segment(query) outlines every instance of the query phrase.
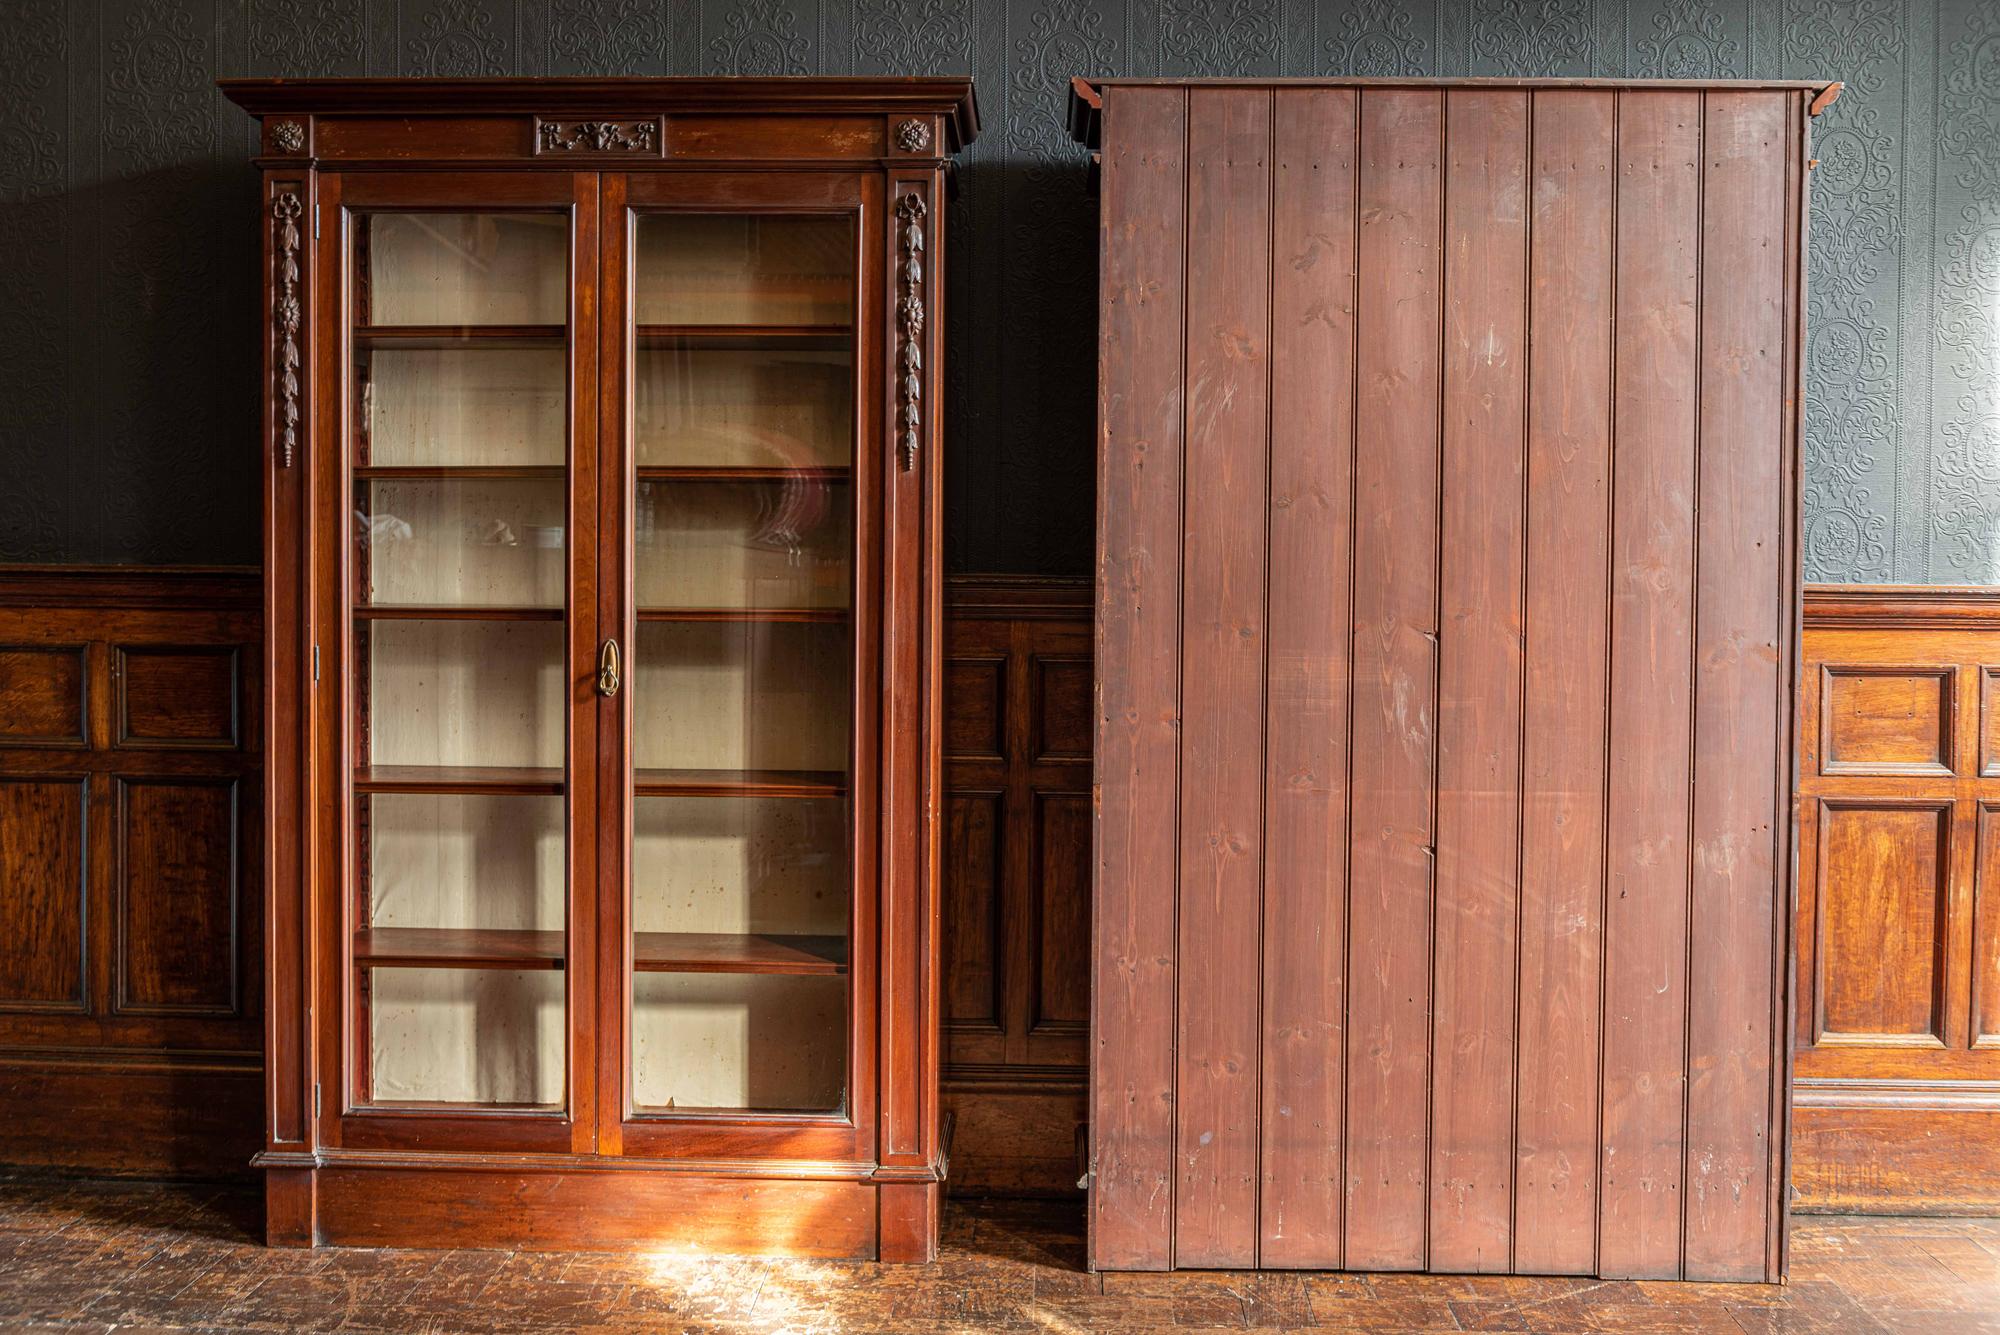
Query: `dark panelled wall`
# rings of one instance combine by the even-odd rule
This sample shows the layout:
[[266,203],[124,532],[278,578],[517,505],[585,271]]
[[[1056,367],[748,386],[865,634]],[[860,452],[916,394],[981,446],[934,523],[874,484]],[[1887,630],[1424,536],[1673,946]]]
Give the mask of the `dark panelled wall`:
[[1724,77],[1748,74],[1846,79],[1849,91],[1819,125],[1810,298],[1806,575],[1819,580],[1992,581],[2000,574],[2000,5],[1990,0],[873,0],[5,0],[0,5],[0,560],[246,562],[255,560],[255,201],[248,122],[212,90],[217,75],[971,72],[977,78],[987,129],[964,163],[950,274],[950,562],[956,570],[1090,573],[1095,215],[1061,120],[1070,75],[1483,74]]

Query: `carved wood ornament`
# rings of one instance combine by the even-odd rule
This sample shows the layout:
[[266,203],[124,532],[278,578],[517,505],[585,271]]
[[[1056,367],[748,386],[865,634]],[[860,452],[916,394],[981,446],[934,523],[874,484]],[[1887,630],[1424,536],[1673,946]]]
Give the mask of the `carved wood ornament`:
[[298,153],[304,148],[306,139],[304,126],[298,121],[278,121],[271,127],[272,146],[282,153]]
[[281,466],[289,467],[293,462],[297,445],[301,395],[299,333],[302,321],[302,306],[299,292],[302,200],[296,190],[284,189],[278,192],[273,201],[274,261],[273,323],[277,333],[275,403],[278,430],[277,451]]
[[584,121],[572,122],[545,120],[537,122],[536,153],[582,151],[606,153],[619,152],[656,153],[659,146],[659,127],[657,121],[643,120],[626,122],[606,121]]
[[928,122],[913,118],[899,122],[895,134],[897,146],[904,152],[917,153],[929,147],[931,140],[931,130]]
[[925,200],[915,192],[901,194],[894,209],[898,220],[898,247],[896,323],[899,344],[897,359],[897,424],[899,464],[904,472],[913,468],[920,441],[922,385],[922,337],[925,323],[924,280],[925,231],[923,226],[928,210]]

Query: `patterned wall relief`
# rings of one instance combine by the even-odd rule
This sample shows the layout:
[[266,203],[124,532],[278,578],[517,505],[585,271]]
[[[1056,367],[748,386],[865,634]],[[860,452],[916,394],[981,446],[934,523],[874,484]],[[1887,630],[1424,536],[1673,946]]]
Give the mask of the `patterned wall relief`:
[[1980,583],[2000,582],[2000,152],[2000,7],[1989,5],[1974,8],[1944,29],[1939,150],[1940,237],[1937,253],[1936,360],[1945,370],[1936,387],[1938,437],[1930,514],[1933,565],[1949,578]]
[[1064,132],[1064,100],[1070,75],[1578,75],[1686,78],[1761,76],[1844,79],[1849,90],[1817,126],[1807,344],[1806,564],[1811,579],[2000,582],[2000,0],[9,0],[0,31],[0,322],[0,560],[250,561],[256,559],[256,245],[259,216],[249,123],[212,91],[220,75],[973,73],[986,132],[962,160],[949,212],[946,424],[951,564],[959,569],[1081,574],[1091,570],[1096,236],[1081,154]]

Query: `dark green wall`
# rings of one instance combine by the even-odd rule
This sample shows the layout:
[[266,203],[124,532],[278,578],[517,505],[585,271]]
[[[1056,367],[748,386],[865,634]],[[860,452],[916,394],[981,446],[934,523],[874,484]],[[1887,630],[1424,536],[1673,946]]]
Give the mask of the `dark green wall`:
[[212,91],[217,75],[973,72],[987,129],[964,163],[950,274],[950,562],[959,569],[1086,574],[1090,568],[1094,327],[1094,220],[1061,116],[1071,74],[1298,74],[1768,75],[1846,80],[1849,91],[1820,124],[1811,256],[1807,480],[1808,574],[1815,579],[2000,582],[2000,0],[847,0],[0,0],[0,560],[235,562],[256,559],[255,206],[248,122]]

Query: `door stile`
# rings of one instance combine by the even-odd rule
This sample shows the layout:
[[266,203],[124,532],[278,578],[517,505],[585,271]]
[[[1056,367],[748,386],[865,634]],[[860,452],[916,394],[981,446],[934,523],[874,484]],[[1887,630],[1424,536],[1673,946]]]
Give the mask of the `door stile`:
[[[631,355],[628,310],[631,224],[627,210],[628,178],[624,173],[600,173],[597,287],[598,374],[596,400],[599,480],[597,514],[593,663],[604,639],[617,639],[625,669],[630,667],[636,627],[632,605],[632,488],[628,463],[629,422],[627,384]],[[623,1127],[629,1105],[625,1055],[630,1045],[630,934],[628,920],[632,794],[627,782],[632,694],[624,685],[610,699],[595,695],[598,744],[594,775],[597,786],[596,883],[596,1102],[597,1152],[606,1156],[624,1153]]]
[[599,817],[599,754],[606,731],[597,684],[599,601],[605,569],[596,550],[603,492],[600,468],[598,409],[601,360],[597,305],[599,300],[599,173],[572,173],[569,339],[570,343],[568,541],[569,578],[566,604],[570,667],[566,802],[568,869],[566,908],[568,939],[567,999],[569,1020],[568,1071],[572,1151],[581,1154],[596,1150],[598,1128],[600,1017],[595,1001],[598,959],[599,847],[589,835]]
[[[935,274],[928,244],[937,233],[935,171],[923,169],[887,173],[885,245],[876,252],[887,267],[888,282],[877,286],[893,316],[870,345],[888,359],[881,404],[882,422],[867,450],[881,467],[883,606],[880,635],[884,681],[924,682],[932,649],[924,636],[926,485],[937,469],[936,396],[932,391],[937,336]],[[929,703],[923,691],[902,691],[883,701],[882,737],[879,1008],[880,1024],[878,1079],[881,1095],[878,1159],[885,1167],[926,1171],[936,1162],[935,1118],[925,1115],[935,1102],[936,978],[936,886],[923,861],[925,804],[937,796],[925,760]]]
[[606,636],[617,635],[635,664],[640,621],[634,360],[638,355],[632,300],[640,219],[656,214],[849,214],[854,220],[852,546],[849,769],[846,1108],[843,1113],[697,1109],[662,1114],[641,1108],[633,1085],[633,877],[635,711],[630,684],[601,716],[605,730],[599,753],[599,1105],[599,1153],[687,1161],[788,1160],[831,1178],[867,1177],[876,1158],[879,1012],[876,973],[879,890],[883,572],[880,547],[883,472],[874,447],[887,428],[874,389],[885,369],[879,349],[886,323],[882,177],[872,172],[737,173],[605,172],[600,197],[600,559],[599,605]]
[[308,502],[306,531],[310,568],[305,671],[310,691],[312,791],[333,797],[314,804],[306,894],[312,957],[324,966],[310,980],[309,1025],[315,1040],[306,1108],[315,1127],[314,1149],[341,1145],[341,1117],[347,1102],[342,1063],[352,1025],[343,983],[351,966],[351,948],[340,928],[346,887],[347,787],[340,767],[349,751],[345,611],[348,546],[344,524],[326,518],[345,515],[346,443],[350,410],[343,372],[349,357],[345,327],[350,283],[343,209],[345,180],[338,172],[324,174],[301,222],[315,261],[313,348],[317,372],[316,427],[302,456]]

